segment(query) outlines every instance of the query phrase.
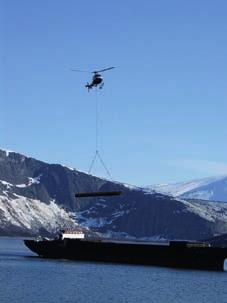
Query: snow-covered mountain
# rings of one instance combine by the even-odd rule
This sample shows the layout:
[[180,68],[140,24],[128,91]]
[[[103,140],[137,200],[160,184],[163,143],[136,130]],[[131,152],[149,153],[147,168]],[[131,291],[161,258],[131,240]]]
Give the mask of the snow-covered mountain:
[[0,233],[7,235],[22,235],[43,233],[48,234],[56,234],[59,230],[65,226],[73,228],[77,226],[77,224],[73,219],[73,215],[67,212],[56,204],[54,200],[47,204],[39,200],[28,198],[15,194],[10,195],[5,192],[5,195],[0,195],[0,215],[1,221]]
[[[119,237],[125,236],[138,238],[193,239],[200,239],[227,232],[227,203],[204,203],[200,201],[187,201],[175,198],[150,190],[127,186],[116,182],[112,182],[86,174],[80,171],[57,164],[49,164],[17,153],[0,150],[0,235],[21,235],[54,234],[59,229],[65,227],[74,227],[78,225],[102,233]],[[119,197],[75,199],[75,192],[121,190],[123,194]]]
[[199,179],[183,182],[172,184],[161,184],[148,187],[162,193],[163,193],[177,197],[185,198],[190,199],[198,199],[214,201],[220,201],[227,202],[227,176],[220,176],[216,177],[211,177]]
[[[60,228],[69,227],[74,227],[78,225],[74,217],[74,210],[81,208],[80,201],[75,200],[74,194],[80,189],[82,191],[86,189],[93,191],[94,184],[101,185],[103,181],[97,178],[94,183],[94,178],[71,168],[56,164],[48,164],[20,154],[10,151],[0,150],[0,234],[9,235],[19,235],[28,234],[35,235],[40,233],[45,234],[55,234]],[[82,203],[86,205],[86,200]]]

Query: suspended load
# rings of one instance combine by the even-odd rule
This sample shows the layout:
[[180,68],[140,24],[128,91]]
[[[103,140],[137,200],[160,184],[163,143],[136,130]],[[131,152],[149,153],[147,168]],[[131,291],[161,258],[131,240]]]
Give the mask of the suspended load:
[[76,199],[77,198],[94,197],[111,196],[118,196],[122,194],[122,192],[120,191],[110,191],[108,192],[83,192],[75,194]]

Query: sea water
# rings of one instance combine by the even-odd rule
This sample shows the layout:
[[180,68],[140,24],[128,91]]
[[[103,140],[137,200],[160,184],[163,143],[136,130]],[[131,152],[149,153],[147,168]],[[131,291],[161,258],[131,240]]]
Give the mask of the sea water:
[[[83,302],[87,303],[94,302],[104,303],[109,302],[141,302],[176,303],[180,302],[207,303],[227,303],[227,271],[223,272],[217,272],[193,270],[182,270],[149,266],[142,266],[70,261],[64,260],[56,260],[44,259],[37,257],[24,246],[23,239],[15,238],[6,238],[2,237],[0,240],[0,303],[44,303],[48,302],[59,303],[78,303]],[[224,268],[227,270],[227,261]]]

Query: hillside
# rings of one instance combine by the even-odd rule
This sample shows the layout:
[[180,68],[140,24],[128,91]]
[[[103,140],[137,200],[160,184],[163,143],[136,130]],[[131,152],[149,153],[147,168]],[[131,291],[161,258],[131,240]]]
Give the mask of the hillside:
[[[83,226],[102,233],[119,237],[125,236],[138,238],[193,239],[207,238],[227,231],[227,203],[214,203],[204,204],[177,199],[157,192],[134,187],[130,188],[117,182],[110,182],[58,164],[49,164],[17,153],[0,150],[0,235],[26,235],[55,234],[59,228],[66,227]],[[124,192],[121,196],[103,199],[75,199],[74,194],[83,191],[106,190],[116,190]]]

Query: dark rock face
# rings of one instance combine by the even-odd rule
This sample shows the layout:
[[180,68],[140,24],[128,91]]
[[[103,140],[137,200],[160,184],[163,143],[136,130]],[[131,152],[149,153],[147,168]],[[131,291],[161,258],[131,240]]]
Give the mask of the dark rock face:
[[[203,239],[219,231],[215,222],[211,222],[195,213],[191,212],[189,208],[182,202],[168,196],[156,193],[148,194],[141,190],[132,190],[122,187],[123,193],[119,198],[97,199],[91,205],[87,205],[85,209],[77,214],[77,218],[82,225],[89,226],[99,232],[104,233],[108,232],[111,234],[125,234],[137,238],[149,238],[180,239]],[[227,224],[223,222],[226,230]],[[104,186],[106,191],[106,186]]]
[[[114,183],[56,164],[49,164],[12,152],[0,151],[0,234],[37,234],[41,229],[51,233],[60,226],[57,218],[64,218],[68,223],[73,224],[70,218],[66,217],[68,213],[74,213],[76,222],[93,230],[118,236],[125,235],[140,238],[149,238],[156,237],[170,239],[196,239],[207,238],[224,231],[227,232],[227,209],[220,204],[218,209],[210,207],[206,209],[198,204],[182,201],[153,191],[147,191],[137,188],[129,188],[122,184]],[[122,190],[122,195],[117,197],[75,199],[75,193],[80,192]],[[64,208],[64,214],[61,213],[61,208]],[[26,221],[23,215],[24,211],[26,215]],[[57,222],[48,222],[50,220]]]
[[[54,199],[56,203],[65,207],[70,210],[77,210],[87,204],[88,200],[79,201],[81,200],[75,200],[75,193],[82,191],[92,191],[101,186],[104,181],[81,172],[56,164],[49,164],[12,152],[8,153],[4,151],[0,150],[0,180],[3,180],[13,185],[13,192],[28,198],[37,199],[48,204],[50,200]],[[39,182],[31,184],[30,186],[20,186],[29,184],[29,178],[39,178]]]

